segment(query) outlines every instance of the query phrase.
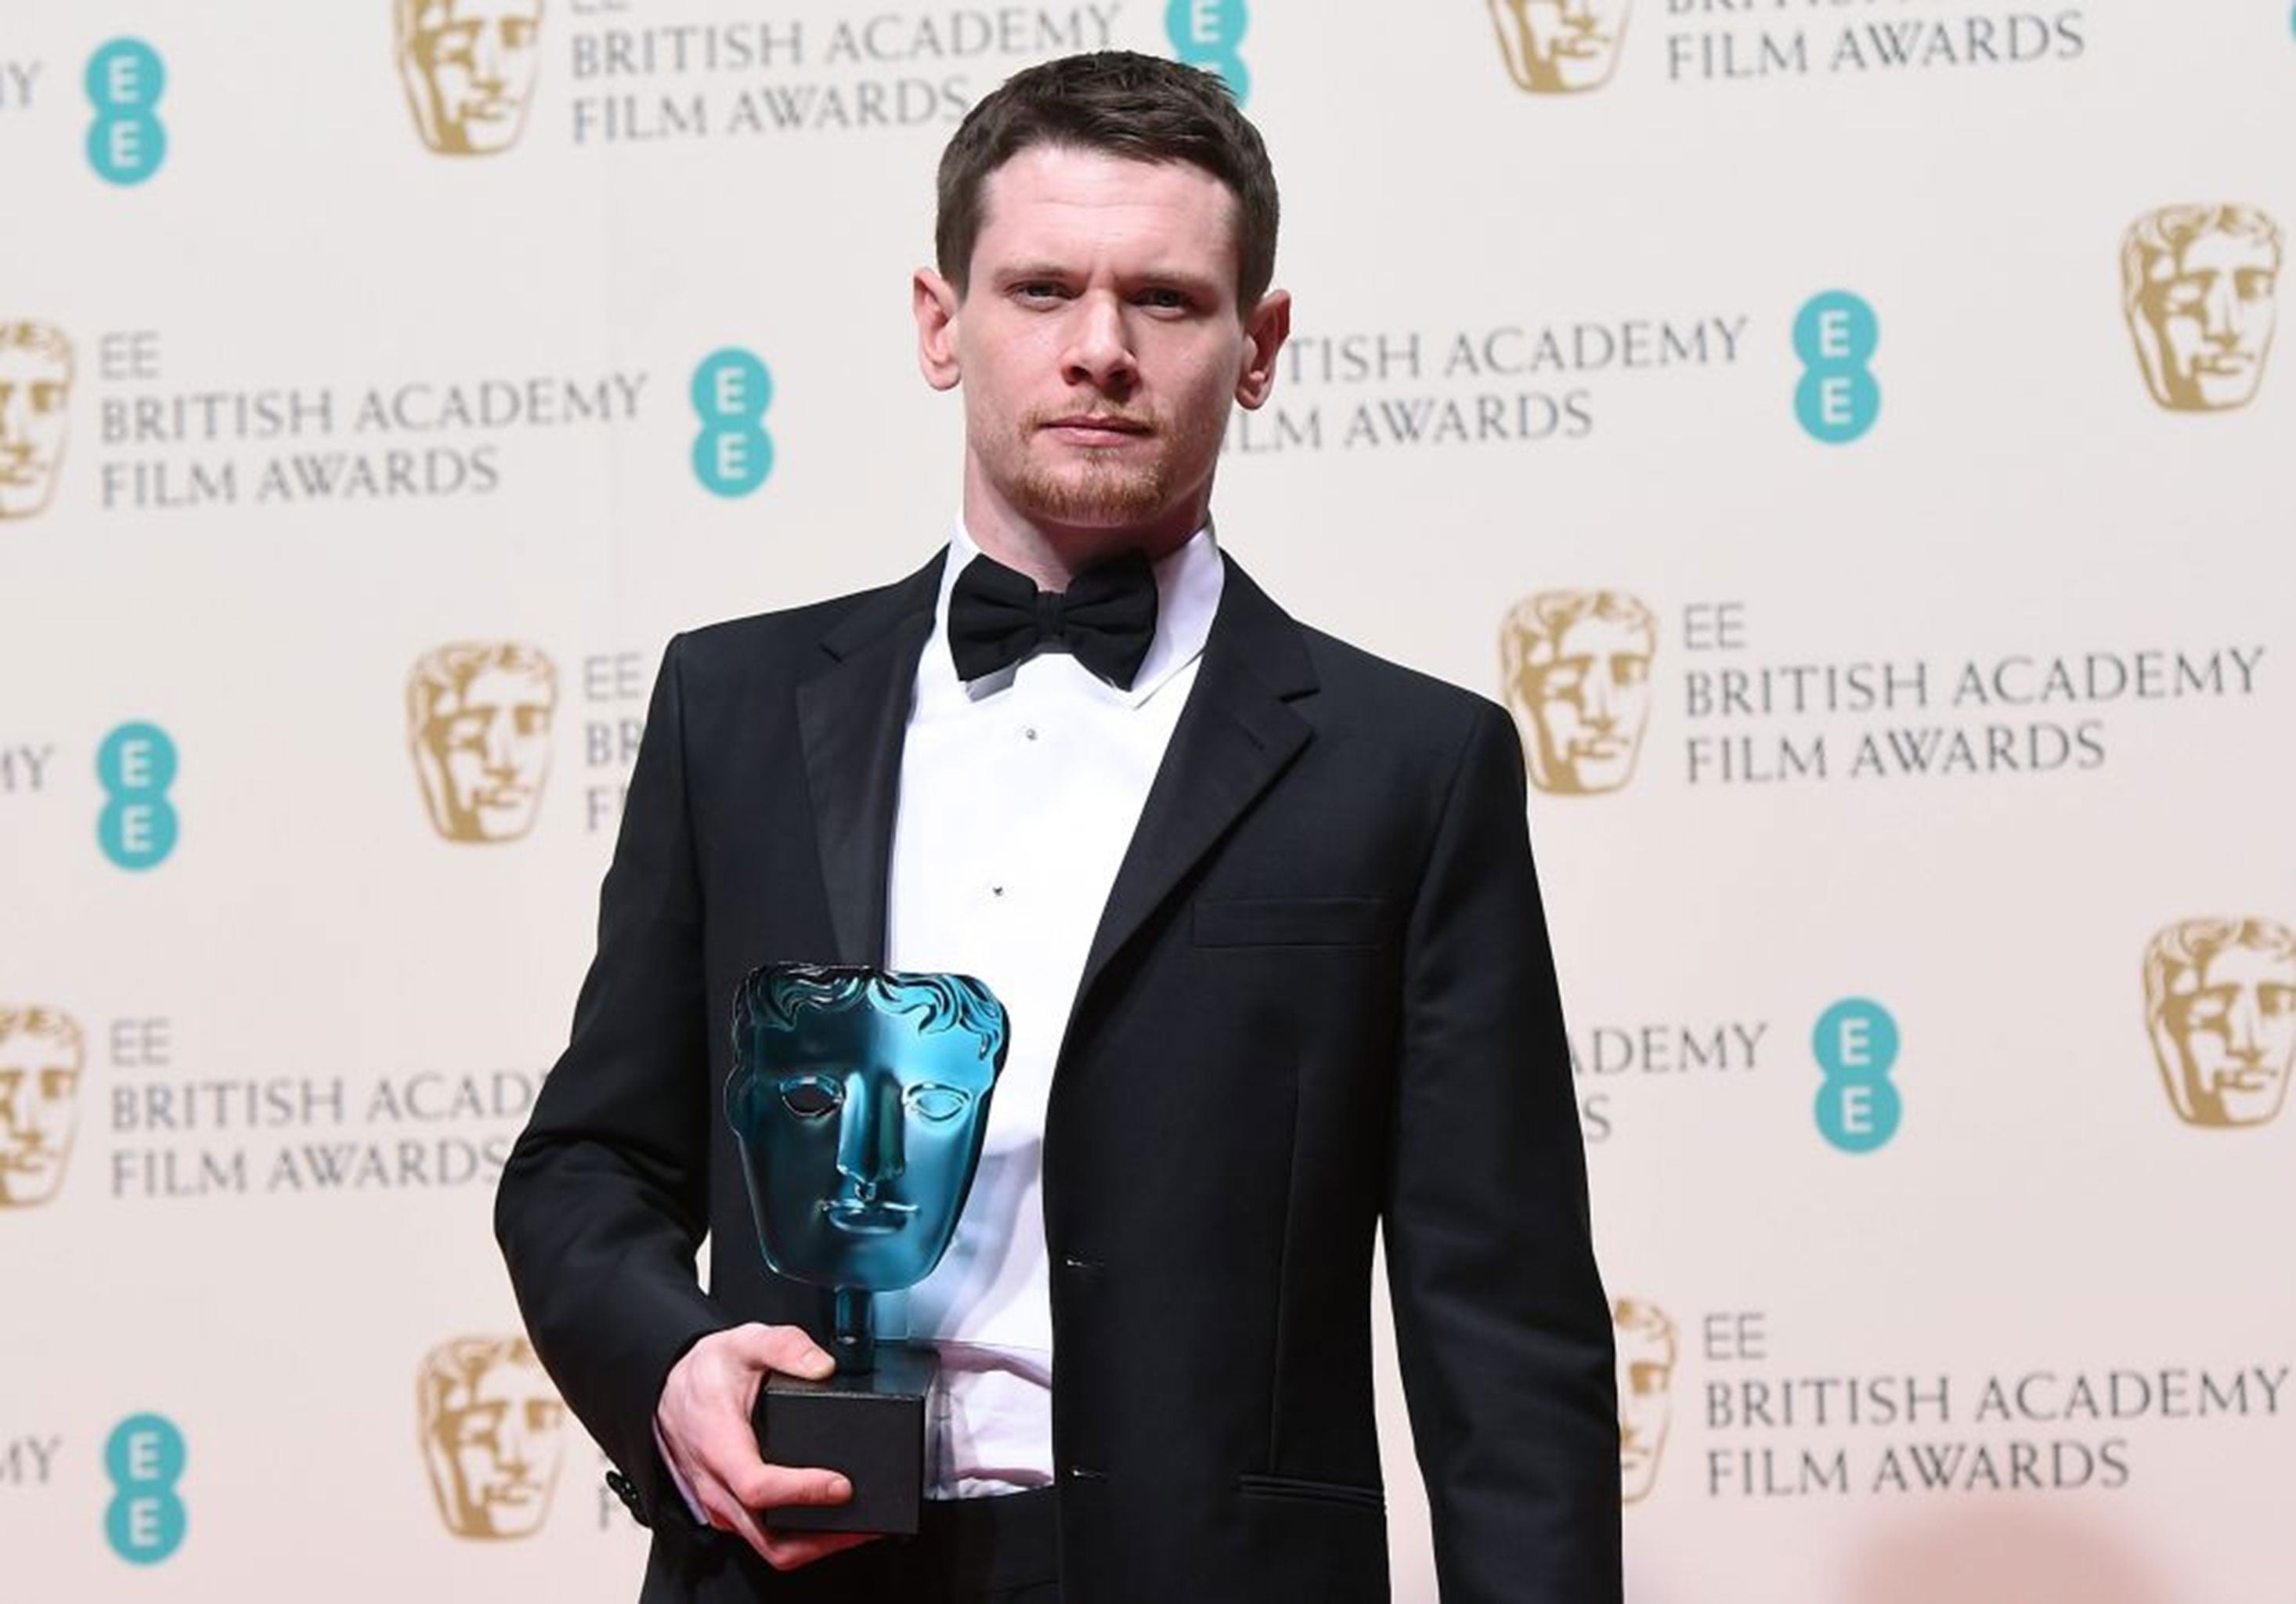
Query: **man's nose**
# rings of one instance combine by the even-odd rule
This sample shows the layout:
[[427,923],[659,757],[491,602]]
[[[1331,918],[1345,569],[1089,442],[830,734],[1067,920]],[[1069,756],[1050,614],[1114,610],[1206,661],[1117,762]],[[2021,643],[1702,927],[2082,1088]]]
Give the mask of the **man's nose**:
[[1070,341],[1063,354],[1063,377],[1069,383],[1119,397],[1130,391],[1139,374],[1122,308],[1115,294],[1095,292],[1082,295],[1070,310]]
[[857,1077],[849,1085],[840,1131],[837,1168],[865,1190],[899,1176],[905,1168],[900,1097],[896,1090],[872,1088],[865,1077]]

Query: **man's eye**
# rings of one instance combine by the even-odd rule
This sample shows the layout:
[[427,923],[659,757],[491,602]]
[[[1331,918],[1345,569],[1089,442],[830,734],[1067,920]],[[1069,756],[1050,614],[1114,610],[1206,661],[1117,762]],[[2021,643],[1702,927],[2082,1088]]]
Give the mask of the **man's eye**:
[[783,1100],[791,1113],[803,1119],[818,1119],[834,1112],[843,1102],[843,1090],[834,1082],[821,1076],[800,1076],[784,1080],[778,1088]]
[[905,1095],[905,1100],[911,1111],[919,1117],[935,1123],[945,1123],[955,1118],[964,1111],[972,1100],[969,1094],[960,1090],[936,1084],[925,1084],[911,1088]]
[[1183,310],[1187,308],[1191,303],[1185,292],[1168,288],[1146,290],[1139,298],[1142,304],[1158,309]]

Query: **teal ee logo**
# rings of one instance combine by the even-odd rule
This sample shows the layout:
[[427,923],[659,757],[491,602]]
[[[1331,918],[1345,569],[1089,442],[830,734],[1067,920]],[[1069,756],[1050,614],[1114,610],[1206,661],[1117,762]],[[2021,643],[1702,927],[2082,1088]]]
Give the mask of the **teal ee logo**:
[[165,89],[166,73],[159,53],[142,40],[124,37],[102,45],[90,58],[85,75],[86,93],[97,112],[86,138],[88,159],[98,175],[114,185],[131,185],[144,182],[158,171],[166,156],[168,142],[165,129],[153,110]]
[[177,774],[177,753],[167,732],[151,723],[133,722],[120,725],[105,738],[97,754],[97,774],[108,799],[98,820],[98,840],[106,856],[120,868],[141,871],[156,867],[172,853],[178,837],[178,817],[167,794]]
[[1866,999],[1847,999],[1831,1007],[1819,1018],[1813,1035],[1813,1049],[1824,1079],[1816,1104],[1816,1121],[1825,1139],[1842,1151],[1861,1155],[1886,1145],[1897,1132],[1902,1115],[1902,1098],[1889,1076],[1899,1056],[1900,1038],[1897,1024],[1885,1008]]
[[692,405],[704,424],[693,443],[692,457],[694,473],[704,487],[720,497],[734,498],[752,494],[767,481],[774,465],[774,447],[761,420],[773,399],[774,385],[767,367],[758,357],[744,349],[727,347],[709,354],[696,368],[691,385]]
[[1871,306],[1854,293],[1834,290],[1814,297],[1801,309],[1793,326],[1793,343],[1805,369],[1795,394],[1796,414],[1803,428],[1814,438],[1829,444],[1844,444],[1860,438],[1873,426],[1880,407],[1880,388],[1868,366],[1878,343],[1878,320]]
[[1226,80],[1239,105],[1249,102],[1250,74],[1238,52],[1249,24],[1249,0],[1168,0],[1165,23],[1177,59],[1187,64],[1216,71]]
[[105,1509],[105,1534],[114,1551],[130,1563],[150,1566],[169,1559],[183,1543],[187,1526],[187,1509],[175,1489],[184,1473],[188,1454],[182,1433],[163,1416],[147,1413],[129,1417],[113,1429],[104,1449],[104,1468],[116,1492]]

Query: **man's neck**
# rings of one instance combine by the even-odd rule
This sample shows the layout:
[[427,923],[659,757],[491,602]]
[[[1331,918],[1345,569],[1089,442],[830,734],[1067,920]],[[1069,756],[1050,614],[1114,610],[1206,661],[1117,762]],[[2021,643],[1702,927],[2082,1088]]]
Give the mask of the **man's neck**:
[[966,531],[980,551],[996,561],[1031,579],[1042,591],[1065,591],[1078,575],[1134,550],[1155,563],[1182,547],[1209,520],[1205,510],[1147,527],[1083,527],[1050,524],[1015,514],[1006,508],[980,506],[969,494],[964,506]]

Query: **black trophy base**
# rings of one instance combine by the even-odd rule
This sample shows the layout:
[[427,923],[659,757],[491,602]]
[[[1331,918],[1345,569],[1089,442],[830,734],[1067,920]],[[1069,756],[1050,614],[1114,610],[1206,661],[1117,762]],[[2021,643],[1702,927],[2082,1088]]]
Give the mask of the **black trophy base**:
[[865,1532],[913,1536],[919,1529],[925,1444],[925,1402],[938,1363],[933,1353],[889,1341],[877,1345],[874,1370],[817,1382],[775,1373],[760,1390],[753,1422],[765,1460],[777,1466],[830,1468],[845,1475],[854,1489],[850,1502],[832,1506],[787,1506],[767,1512],[767,1525],[778,1531]]

